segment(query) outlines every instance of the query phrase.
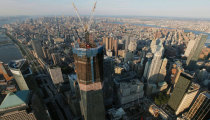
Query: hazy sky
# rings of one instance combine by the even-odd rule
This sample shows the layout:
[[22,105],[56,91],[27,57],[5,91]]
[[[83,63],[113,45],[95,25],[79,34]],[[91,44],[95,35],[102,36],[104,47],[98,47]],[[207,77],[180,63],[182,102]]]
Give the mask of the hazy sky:
[[[146,16],[166,16],[185,17],[208,18],[210,18],[210,0],[97,0],[96,15],[117,15]],[[0,16],[23,15],[73,15],[75,14],[72,6],[72,2],[74,1],[79,10],[80,14],[85,15],[89,14],[94,1],[94,0],[0,0]]]

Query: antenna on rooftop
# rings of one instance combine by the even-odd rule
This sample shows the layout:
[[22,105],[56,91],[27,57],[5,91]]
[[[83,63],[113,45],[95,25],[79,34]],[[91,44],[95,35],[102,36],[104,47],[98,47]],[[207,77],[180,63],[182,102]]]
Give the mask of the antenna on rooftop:
[[85,24],[82,22],[84,21],[82,21],[77,8],[75,4],[74,5],[74,1],[72,4],[74,8],[76,13],[81,25],[82,25],[83,29],[83,30],[85,33],[85,41],[88,46],[89,42],[89,33],[91,25],[93,21],[93,17],[96,7],[97,2],[95,0],[94,4],[93,9],[92,7],[91,13],[89,17],[90,17],[89,21]]

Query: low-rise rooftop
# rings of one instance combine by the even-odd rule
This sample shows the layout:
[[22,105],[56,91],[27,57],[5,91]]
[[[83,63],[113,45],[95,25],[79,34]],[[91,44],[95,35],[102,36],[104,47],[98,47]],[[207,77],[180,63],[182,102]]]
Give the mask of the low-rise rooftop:
[[209,99],[210,99],[210,93],[208,92],[204,92],[206,93],[202,93]]
[[27,105],[29,101],[30,91],[28,90],[22,90],[24,91],[19,91],[15,93],[11,93],[13,92],[7,94],[7,95],[3,101],[0,106],[0,111],[4,111],[5,110],[15,108],[21,106],[25,106]]
[[22,59],[18,60],[15,60],[10,62],[9,65],[10,68],[19,69],[21,68],[24,63],[25,63],[26,59]]

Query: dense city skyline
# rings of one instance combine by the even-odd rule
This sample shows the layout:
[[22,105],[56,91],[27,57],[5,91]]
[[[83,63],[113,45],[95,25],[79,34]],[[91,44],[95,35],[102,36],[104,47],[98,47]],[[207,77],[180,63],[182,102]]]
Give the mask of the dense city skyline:
[[210,120],[210,15],[209,0],[116,0],[97,0],[97,4],[92,0],[0,0],[0,115],[0,120]]
[[[210,11],[209,4],[210,6],[210,1],[206,0],[199,0],[201,1],[195,0],[176,0],[171,1],[161,0],[140,0],[142,1],[136,0],[129,1],[127,0],[113,0],[115,1],[107,0],[98,0],[97,3],[98,1],[97,9],[95,14],[97,15],[101,15],[108,16],[106,15],[117,16],[158,16],[175,17],[179,17],[202,18],[210,18],[208,11]],[[81,15],[88,15],[92,6],[92,5],[95,0],[89,0],[85,1],[81,0],[61,0],[63,1],[55,0],[35,0],[37,1],[29,0],[6,0],[8,1],[1,0],[0,11],[0,16],[26,15],[73,15],[75,14],[72,7],[72,2],[76,2],[75,3],[78,7],[79,11]]]

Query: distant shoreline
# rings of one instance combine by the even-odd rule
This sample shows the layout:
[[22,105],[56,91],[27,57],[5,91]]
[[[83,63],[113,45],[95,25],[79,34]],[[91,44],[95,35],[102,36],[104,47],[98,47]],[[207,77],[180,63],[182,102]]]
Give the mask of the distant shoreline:
[[[156,28],[160,28],[173,29],[178,29],[176,28],[163,27],[155,25],[141,24],[128,23],[118,22],[108,22],[106,23],[120,24],[129,24],[138,26],[151,27]],[[201,33],[205,34],[209,35],[208,36],[206,43],[209,43],[210,45],[210,33],[208,33],[200,31],[188,30],[184,30],[184,32],[193,32],[195,34],[203,34]]]

